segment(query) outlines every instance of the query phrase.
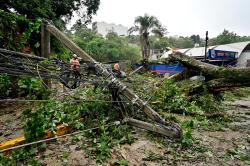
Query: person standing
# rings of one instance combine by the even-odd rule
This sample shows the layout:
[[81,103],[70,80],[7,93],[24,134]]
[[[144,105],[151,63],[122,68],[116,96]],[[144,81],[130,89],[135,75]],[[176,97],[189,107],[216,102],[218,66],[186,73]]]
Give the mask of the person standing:
[[[73,56],[71,60],[70,61],[71,68],[73,71],[75,78],[75,79],[79,79],[81,78],[80,69],[80,64],[78,58],[76,54],[73,54]],[[77,86],[77,82],[78,84],[79,80],[76,80],[73,85],[72,88],[76,88]]]

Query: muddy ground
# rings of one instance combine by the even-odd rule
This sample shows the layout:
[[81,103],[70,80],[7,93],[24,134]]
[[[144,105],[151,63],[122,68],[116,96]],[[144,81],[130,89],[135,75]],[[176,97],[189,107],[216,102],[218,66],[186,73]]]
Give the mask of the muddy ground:
[[[165,165],[233,165],[250,165],[250,98],[248,98],[243,100],[227,103],[227,114],[232,117],[233,121],[221,126],[218,128],[205,128],[199,127],[194,130],[194,134],[195,142],[192,148],[181,148],[178,143],[173,143],[166,139],[139,129],[135,129],[135,142],[129,146],[128,144],[113,148],[111,159],[101,165],[114,165],[115,162],[124,160],[130,165],[152,166]],[[81,141],[73,141],[73,137],[67,137],[54,142],[48,143],[45,151],[39,153],[39,155],[35,158],[46,165],[53,166],[68,165],[66,166],[81,165],[97,165],[94,158],[89,157],[81,147],[84,143],[84,139]],[[12,103],[8,105],[1,105],[0,114],[0,142],[2,142],[18,136],[22,134],[21,123],[21,114],[23,109],[35,107],[29,104],[25,105],[21,103],[17,104]],[[180,115],[178,119],[184,119]],[[185,117],[186,120],[191,117]]]

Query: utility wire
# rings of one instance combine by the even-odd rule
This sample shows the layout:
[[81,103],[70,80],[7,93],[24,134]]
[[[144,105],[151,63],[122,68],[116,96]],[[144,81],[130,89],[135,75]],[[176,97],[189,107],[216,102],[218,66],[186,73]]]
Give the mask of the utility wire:
[[[101,127],[93,127],[95,128],[91,128],[80,131],[78,131],[71,133],[59,136],[54,136],[56,137],[41,140],[37,141],[24,144],[12,147],[6,149],[0,150],[0,153],[6,152],[7,151],[16,149],[28,146],[33,145],[40,143],[46,142],[58,139],[58,138],[62,138],[67,136],[71,136],[75,135],[89,131],[96,130],[94,129],[98,129]],[[104,127],[117,126],[121,124],[121,122],[119,121],[115,121],[115,122],[107,124],[108,125],[104,125]]]
[[[129,102],[125,101],[115,101],[109,100],[111,101],[107,100],[69,100],[66,102],[92,102],[107,103],[118,103],[122,102],[120,103],[125,103],[129,104]],[[2,99],[1,101],[0,99],[0,103],[7,102],[45,102],[54,101],[52,100],[27,100],[23,99],[25,100],[19,99]]]

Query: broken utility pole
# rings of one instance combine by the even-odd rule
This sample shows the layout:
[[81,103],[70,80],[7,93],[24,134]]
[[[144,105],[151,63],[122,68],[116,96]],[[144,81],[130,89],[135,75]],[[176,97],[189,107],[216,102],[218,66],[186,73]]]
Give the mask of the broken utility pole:
[[[46,26],[46,30],[52,34],[54,36],[73,52],[78,55],[81,56],[84,60],[95,64],[95,66],[96,70],[100,72],[105,77],[110,81],[110,84],[112,84],[118,87],[120,94],[121,94],[127,98],[135,105],[139,107],[153,120],[157,123],[158,123],[158,127],[161,127],[161,133],[164,133],[165,136],[168,136],[174,138],[180,138],[182,134],[181,128],[176,124],[174,123],[165,121],[161,116],[150,107],[148,103],[143,101],[135,94],[129,89],[121,82],[117,79],[113,77],[111,73],[100,63],[98,62],[90,56],[84,51],[74,43],[63,33],[50,23],[45,21]],[[164,131],[166,132],[162,132],[162,130]]]

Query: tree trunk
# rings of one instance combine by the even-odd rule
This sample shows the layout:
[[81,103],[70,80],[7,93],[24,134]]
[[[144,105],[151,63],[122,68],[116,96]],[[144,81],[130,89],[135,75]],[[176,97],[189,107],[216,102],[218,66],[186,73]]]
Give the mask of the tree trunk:
[[[239,87],[250,86],[250,68],[246,68],[226,67],[221,67],[201,62],[190,57],[179,52],[177,52],[177,53],[170,55],[171,60],[178,61],[182,63],[188,69],[194,69],[202,72],[206,79],[206,84],[209,91],[216,92],[227,90],[234,87]],[[197,87],[193,89],[195,90],[191,93],[196,93],[203,89],[202,88],[202,87]]]
[[246,68],[226,67],[221,67],[205,63],[201,62],[190,57],[181,53],[178,52],[169,56],[173,60],[179,61],[180,62],[185,66],[188,68],[190,68],[195,69],[200,71],[206,76],[210,79],[208,80],[222,78],[229,80],[233,82],[241,82],[239,83],[246,82],[250,82],[250,68]]
[[140,38],[141,50],[141,52],[143,60],[145,59],[144,46],[144,40],[142,35]]

